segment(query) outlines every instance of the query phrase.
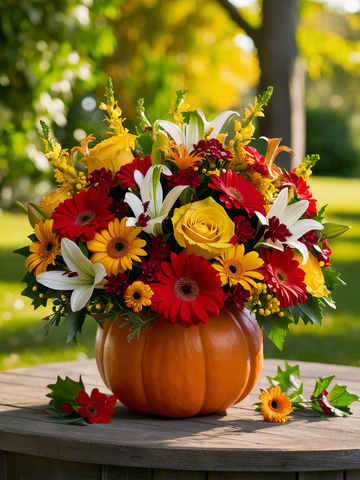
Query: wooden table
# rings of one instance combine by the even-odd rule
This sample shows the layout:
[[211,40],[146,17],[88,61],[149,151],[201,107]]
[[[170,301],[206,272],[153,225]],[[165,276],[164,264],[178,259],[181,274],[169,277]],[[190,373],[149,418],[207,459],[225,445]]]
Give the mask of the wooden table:
[[[109,393],[99,377],[94,360],[43,365],[0,372],[0,480],[111,480],[115,479],[138,480],[233,480],[237,479],[262,480],[314,480],[318,479],[351,480],[360,479],[360,401],[352,405],[353,416],[346,418],[332,418],[325,422],[311,412],[299,412],[290,416],[287,424],[273,424],[262,421],[262,417],[255,413],[252,405],[257,399],[259,389],[268,387],[267,375],[276,376],[277,365],[284,367],[283,361],[266,360],[262,377],[254,392],[240,404],[223,413],[178,420],[135,413],[118,403],[110,424],[71,426],[49,423],[43,411],[47,403],[47,384],[55,383],[57,375],[78,380],[80,373],[88,393],[95,386],[105,393]],[[300,362],[300,371],[307,396],[312,392],[316,377],[336,374],[339,385],[347,385],[350,392],[360,396],[360,368]]]

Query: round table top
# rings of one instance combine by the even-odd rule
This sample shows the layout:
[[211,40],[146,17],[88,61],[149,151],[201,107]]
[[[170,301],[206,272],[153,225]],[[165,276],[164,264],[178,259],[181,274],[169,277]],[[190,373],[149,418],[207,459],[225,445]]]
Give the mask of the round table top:
[[[118,402],[110,423],[81,426],[50,423],[43,411],[48,403],[48,384],[55,383],[58,375],[62,378],[68,376],[77,382],[81,374],[86,390],[90,393],[95,386],[102,392],[109,394],[97,371],[95,360],[48,364],[0,372],[0,450],[76,462],[122,466],[187,470],[268,472],[330,470],[351,469],[360,471],[360,401],[350,405],[354,415],[345,418],[333,417],[327,421],[323,420],[312,411],[298,411],[290,415],[286,424],[266,423],[254,410],[253,404],[258,400],[259,388],[269,388],[269,383],[265,376],[276,376],[278,364],[284,370],[284,362],[279,360],[266,360],[261,378],[253,393],[239,404],[221,413],[184,419],[170,419],[158,416],[135,413]],[[291,365],[300,364],[300,372],[306,398],[311,394],[318,376],[337,375],[336,380],[339,385],[347,385],[349,391],[360,396],[360,368],[293,361]]]

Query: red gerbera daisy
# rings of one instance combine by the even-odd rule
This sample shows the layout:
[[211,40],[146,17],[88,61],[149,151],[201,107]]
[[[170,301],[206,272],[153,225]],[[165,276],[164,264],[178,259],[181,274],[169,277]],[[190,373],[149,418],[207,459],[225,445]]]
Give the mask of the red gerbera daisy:
[[213,189],[221,192],[220,197],[220,201],[224,202],[227,209],[236,208],[245,210],[251,217],[256,210],[266,216],[266,213],[264,207],[265,202],[263,197],[256,189],[252,182],[246,182],[245,178],[237,175],[236,173],[229,169],[225,173],[221,173],[221,176],[214,175],[210,176],[213,183],[209,183],[209,187]]
[[189,256],[184,252],[182,252],[178,255],[171,253],[170,262],[162,262],[160,271],[157,275],[157,282],[150,284],[154,294],[152,301],[151,308],[166,318],[169,323],[178,323],[186,328],[192,325],[196,325],[207,322],[209,316],[213,317],[219,314],[219,310],[223,305],[223,294],[220,277],[215,269],[202,257],[197,257],[194,253]]
[[[267,166],[266,166],[264,157],[254,148],[249,146],[245,146],[244,149],[246,153],[245,154],[245,159],[249,161],[250,167],[250,168],[255,170],[263,176],[265,177],[269,175],[269,172]],[[250,161],[248,160],[251,159]]]
[[151,155],[147,155],[142,159],[139,154],[131,163],[126,164],[121,167],[119,172],[116,173],[115,179],[120,182],[122,189],[126,189],[129,187],[133,187],[138,188],[138,184],[135,182],[134,175],[135,170],[138,170],[145,176],[147,172],[152,165],[151,160]]
[[109,212],[108,208],[112,202],[112,198],[107,198],[101,189],[91,188],[88,191],[82,190],[71,198],[66,200],[58,205],[52,215],[54,222],[53,229],[59,231],[59,235],[74,241],[78,238],[83,242],[93,239],[96,232],[107,227],[108,222],[114,219],[114,216]]
[[100,393],[98,389],[94,388],[91,393],[90,397],[85,391],[79,391],[78,394],[79,396],[75,398],[75,401],[82,405],[77,411],[78,414],[87,419],[89,423],[110,423],[110,415],[113,415],[115,412],[114,407],[117,401],[115,395],[112,395],[108,397],[104,394]]
[[267,282],[269,287],[276,295],[280,303],[280,308],[286,308],[293,304],[297,306],[298,302],[302,303],[307,300],[305,278],[305,272],[299,267],[299,262],[293,258],[294,254],[292,249],[286,248],[282,251],[275,249],[267,249],[262,247],[259,252],[261,257],[265,262],[263,266],[268,271],[268,276],[263,280]]
[[316,199],[312,198],[312,194],[309,189],[309,187],[306,182],[303,178],[298,176],[293,172],[288,172],[284,174],[284,179],[283,186],[292,186],[294,189],[294,196],[300,200],[309,200],[309,205],[306,211],[307,216],[311,218],[317,213],[316,204]]

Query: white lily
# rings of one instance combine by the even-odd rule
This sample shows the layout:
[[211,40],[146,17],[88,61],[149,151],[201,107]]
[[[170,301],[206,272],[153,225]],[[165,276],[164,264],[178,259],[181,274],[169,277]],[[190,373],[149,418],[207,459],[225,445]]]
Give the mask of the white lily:
[[209,138],[215,138],[219,134],[222,127],[228,118],[235,115],[240,116],[236,111],[227,111],[220,114],[211,122],[207,122],[202,111],[199,110],[191,115],[190,118],[189,123],[183,123],[181,128],[170,121],[158,120],[155,124],[160,126],[172,137],[176,144],[181,145],[185,145],[188,153],[191,153],[193,149],[193,145],[204,139],[206,134]]
[[126,193],[124,201],[128,203],[136,217],[129,217],[126,223],[127,226],[136,226],[140,215],[144,213],[143,203],[149,202],[146,213],[151,219],[143,230],[147,233],[155,236],[163,233],[162,223],[166,217],[183,190],[188,186],[177,186],[171,189],[165,199],[163,199],[163,191],[160,180],[161,173],[168,175],[172,175],[171,169],[163,165],[150,167],[145,176],[139,171],[135,170],[134,176],[135,180],[139,187],[139,193],[141,198],[132,193]]
[[[61,242],[61,252],[65,262],[71,272],[57,271],[49,271],[37,275],[36,280],[41,284],[49,288],[56,290],[73,290],[71,297],[71,310],[74,312],[78,311],[85,307],[93,292],[94,288],[103,288],[105,283],[104,278],[107,274],[103,265],[99,263],[93,263],[87,258],[83,254],[78,246],[74,242],[64,237]],[[68,273],[76,273],[77,275],[72,276]]]
[[261,245],[262,244],[283,251],[285,244],[292,248],[299,250],[303,257],[303,265],[308,261],[308,251],[305,245],[301,242],[297,240],[310,230],[319,230],[323,229],[323,225],[315,220],[309,219],[299,219],[307,209],[309,204],[308,200],[302,200],[290,205],[287,205],[288,199],[288,188],[284,188],[280,193],[266,216],[266,217],[259,212],[255,212],[263,226],[269,226],[269,220],[275,217],[279,220],[279,223],[285,225],[291,234],[283,243],[278,238],[275,242],[270,239],[263,239],[259,241],[257,245]]

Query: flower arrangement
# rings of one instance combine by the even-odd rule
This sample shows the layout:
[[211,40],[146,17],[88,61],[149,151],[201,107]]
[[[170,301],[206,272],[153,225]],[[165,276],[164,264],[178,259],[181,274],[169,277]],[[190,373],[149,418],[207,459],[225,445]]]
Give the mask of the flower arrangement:
[[[279,146],[281,139],[265,139],[268,149],[263,157],[251,144],[255,129],[252,121],[261,115],[272,94],[271,87],[248,108],[243,119],[234,111],[223,112],[209,123],[201,111],[192,111],[184,101],[186,91],[178,91],[168,118],[149,123],[142,100],[138,102],[139,127],[136,136],[125,128],[121,110],[114,98],[113,83],[109,80],[106,90],[107,103],[101,103],[100,108],[106,112],[111,136],[90,148],[95,139],[91,134],[69,152],[50,139],[49,128],[42,122],[46,155],[55,171],[55,179],[61,186],[44,197],[40,204],[30,203],[22,207],[34,228],[31,245],[17,251],[27,257],[25,265],[30,268],[24,279],[28,286],[22,293],[32,299],[34,307],[45,306],[49,298],[53,300],[53,313],[45,319],[47,333],[63,322],[68,330],[68,341],[75,340],[87,315],[96,315],[98,320],[122,318],[129,329],[129,341],[161,320],[187,328],[207,322],[209,317],[216,317],[226,302],[232,302],[240,309],[247,308],[254,313],[261,328],[280,349],[289,324],[302,321],[321,324],[323,306],[335,307],[331,295],[334,285],[342,283],[330,262],[331,250],[327,243],[328,239],[346,231],[347,227],[324,222],[325,207],[318,208],[307,181],[318,155],[308,156],[294,171],[288,172],[276,166],[276,155],[283,150],[295,155],[289,147]],[[222,130],[230,119],[234,119],[234,134],[229,141]]]

